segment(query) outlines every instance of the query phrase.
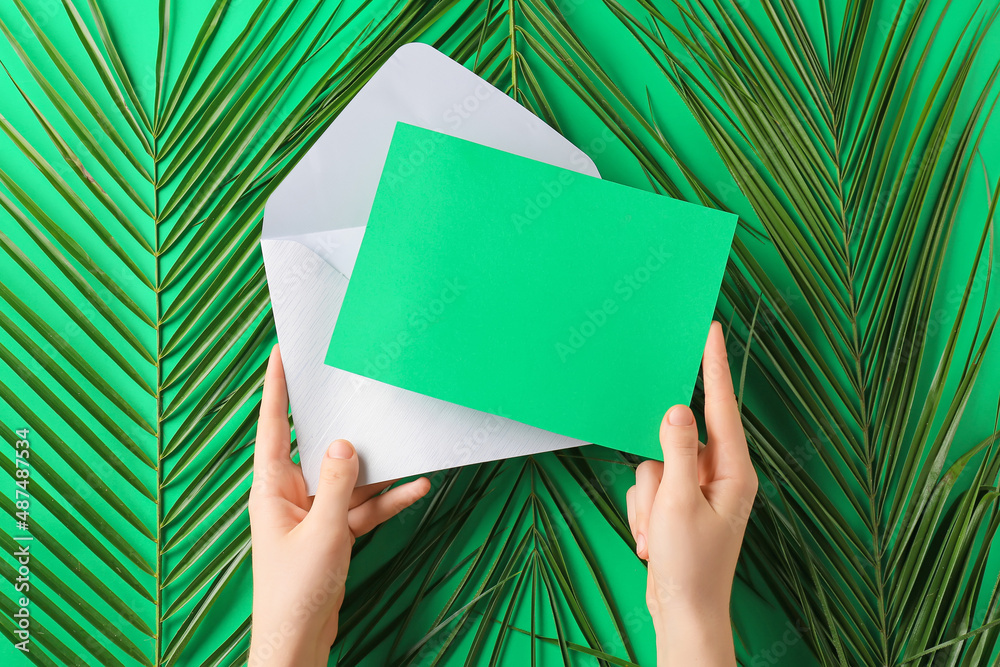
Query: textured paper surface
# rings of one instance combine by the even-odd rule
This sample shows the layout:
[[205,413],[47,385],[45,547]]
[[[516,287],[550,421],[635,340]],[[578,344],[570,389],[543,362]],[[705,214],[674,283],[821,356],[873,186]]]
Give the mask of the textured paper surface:
[[605,181],[400,122],[396,127],[364,238],[327,355],[326,363],[399,387],[582,440],[648,456],[659,454],[658,427],[666,407],[690,400],[736,224],[736,216]]
[[584,444],[573,439],[387,385],[323,364],[326,350],[361,241],[396,121],[402,120],[597,176],[598,172],[588,157],[538,118],[468,70],[425,44],[409,44],[398,49],[354,98],[269,198],[264,215],[261,246],[303,471],[310,494],[315,491],[322,455],[331,440],[345,437],[355,444],[361,459],[360,483],[369,483],[456,466],[547,451]]

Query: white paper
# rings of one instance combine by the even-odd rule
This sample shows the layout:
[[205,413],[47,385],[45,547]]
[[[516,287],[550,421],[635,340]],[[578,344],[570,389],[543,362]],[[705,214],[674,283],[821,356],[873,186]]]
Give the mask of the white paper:
[[401,121],[598,177],[595,165],[584,153],[524,108],[468,70],[425,44],[410,44],[399,48],[368,82],[272,194],[265,207],[261,244],[304,476],[310,493],[315,493],[320,463],[328,443],[337,438],[349,439],[356,447],[362,464],[359,485],[469,464],[577,446],[585,443],[503,418],[424,396],[325,365],[325,356],[363,235],[396,122]]

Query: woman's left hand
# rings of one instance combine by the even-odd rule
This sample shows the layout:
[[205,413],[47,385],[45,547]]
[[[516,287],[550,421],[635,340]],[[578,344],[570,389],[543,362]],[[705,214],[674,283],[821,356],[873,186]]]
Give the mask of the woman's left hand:
[[355,488],[359,467],[358,455],[350,442],[338,439],[331,443],[322,463],[319,484],[315,498],[308,496],[300,467],[291,460],[287,393],[278,345],[274,345],[266,372],[255,447],[253,480],[249,500],[252,539],[253,611],[249,664],[273,667],[288,665],[325,665],[338,628],[338,613],[343,600],[351,550],[356,537],[366,533],[423,497],[431,487],[428,478],[421,478],[383,492],[392,481]]

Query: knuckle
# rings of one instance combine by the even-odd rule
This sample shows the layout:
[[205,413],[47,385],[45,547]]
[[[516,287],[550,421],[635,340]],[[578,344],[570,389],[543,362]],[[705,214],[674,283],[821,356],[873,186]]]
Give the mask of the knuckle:
[[662,463],[654,460],[646,460],[639,464],[636,470],[636,476],[647,475],[654,475],[659,472],[662,465]]
[[338,547],[346,542],[349,542],[353,537],[347,525],[337,525],[330,532],[333,544]]
[[275,487],[280,478],[281,470],[280,465],[273,463],[264,464],[255,466],[252,479],[251,490],[255,490],[259,493],[264,492],[268,492]]
[[741,495],[751,501],[755,498],[759,488],[759,479],[756,471],[752,464],[747,463],[746,467],[740,476],[740,487]]
[[397,514],[411,505],[416,499],[412,496],[408,496],[404,497],[401,497],[394,500],[390,507],[390,514],[393,515]]
[[689,493],[675,490],[671,490],[662,494],[662,498],[656,498],[660,501],[662,509],[672,513],[676,513],[680,512],[687,513],[693,512],[697,505],[697,498],[694,493]]
[[412,490],[409,493],[400,495],[392,499],[388,509],[390,516],[393,516],[408,508],[416,502],[421,496],[416,490]]
[[670,438],[668,443],[673,452],[681,456],[687,456],[696,457],[700,451],[700,444],[696,437],[691,437],[690,434],[686,434],[682,437],[678,435]]
[[353,536],[347,526],[325,526],[315,538],[314,548],[328,561],[338,561],[346,555],[349,557],[349,550]]
[[401,509],[409,506],[424,496],[416,489],[410,489],[408,493],[398,499],[398,504]]
[[249,513],[251,517],[259,513],[261,508],[262,499],[261,494],[261,490],[257,487],[252,487],[249,493],[247,504]]
[[698,428],[696,423],[681,425],[668,423],[664,424],[663,436],[671,442],[691,441],[692,440],[697,441]]
[[267,474],[260,471],[255,471],[252,478],[251,485],[251,493],[255,493],[259,494],[262,489],[266,488],[269,478]]
[[705,396],[705,403],[706,409],[710,406],[716,407],[733,406],[737,405],[737,399],[734,392],[727,392],[720,395]]
[[336,483],[347,477],[347,471],[341,466],[329,465],[322,468],[321,473],[321,478],[324,483]]
[[667,423],[663,432],[664,438],[669,442],[675,444],[688,444],[697,445],[698,439],[698,427],[696,423],[681,425]]

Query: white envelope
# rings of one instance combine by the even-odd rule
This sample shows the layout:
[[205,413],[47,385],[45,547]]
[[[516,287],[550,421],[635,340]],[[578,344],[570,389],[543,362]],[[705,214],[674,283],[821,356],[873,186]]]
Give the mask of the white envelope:
[[513,421],[408,391],[325,365],[324,359],[361,242],[395,124],[401,121],[598,177],[597,168],[585,154],[527,110],[477,76],[428,45],[409,44],[399,48],[360,91],[269,198],[264,214],[261,245],[303,470],[309,492],[315,493],[320,464],[328,443],[337,438],[349,439],[359,451],[361,466],[359,485],[474,463],[572,447],[586,443]]

